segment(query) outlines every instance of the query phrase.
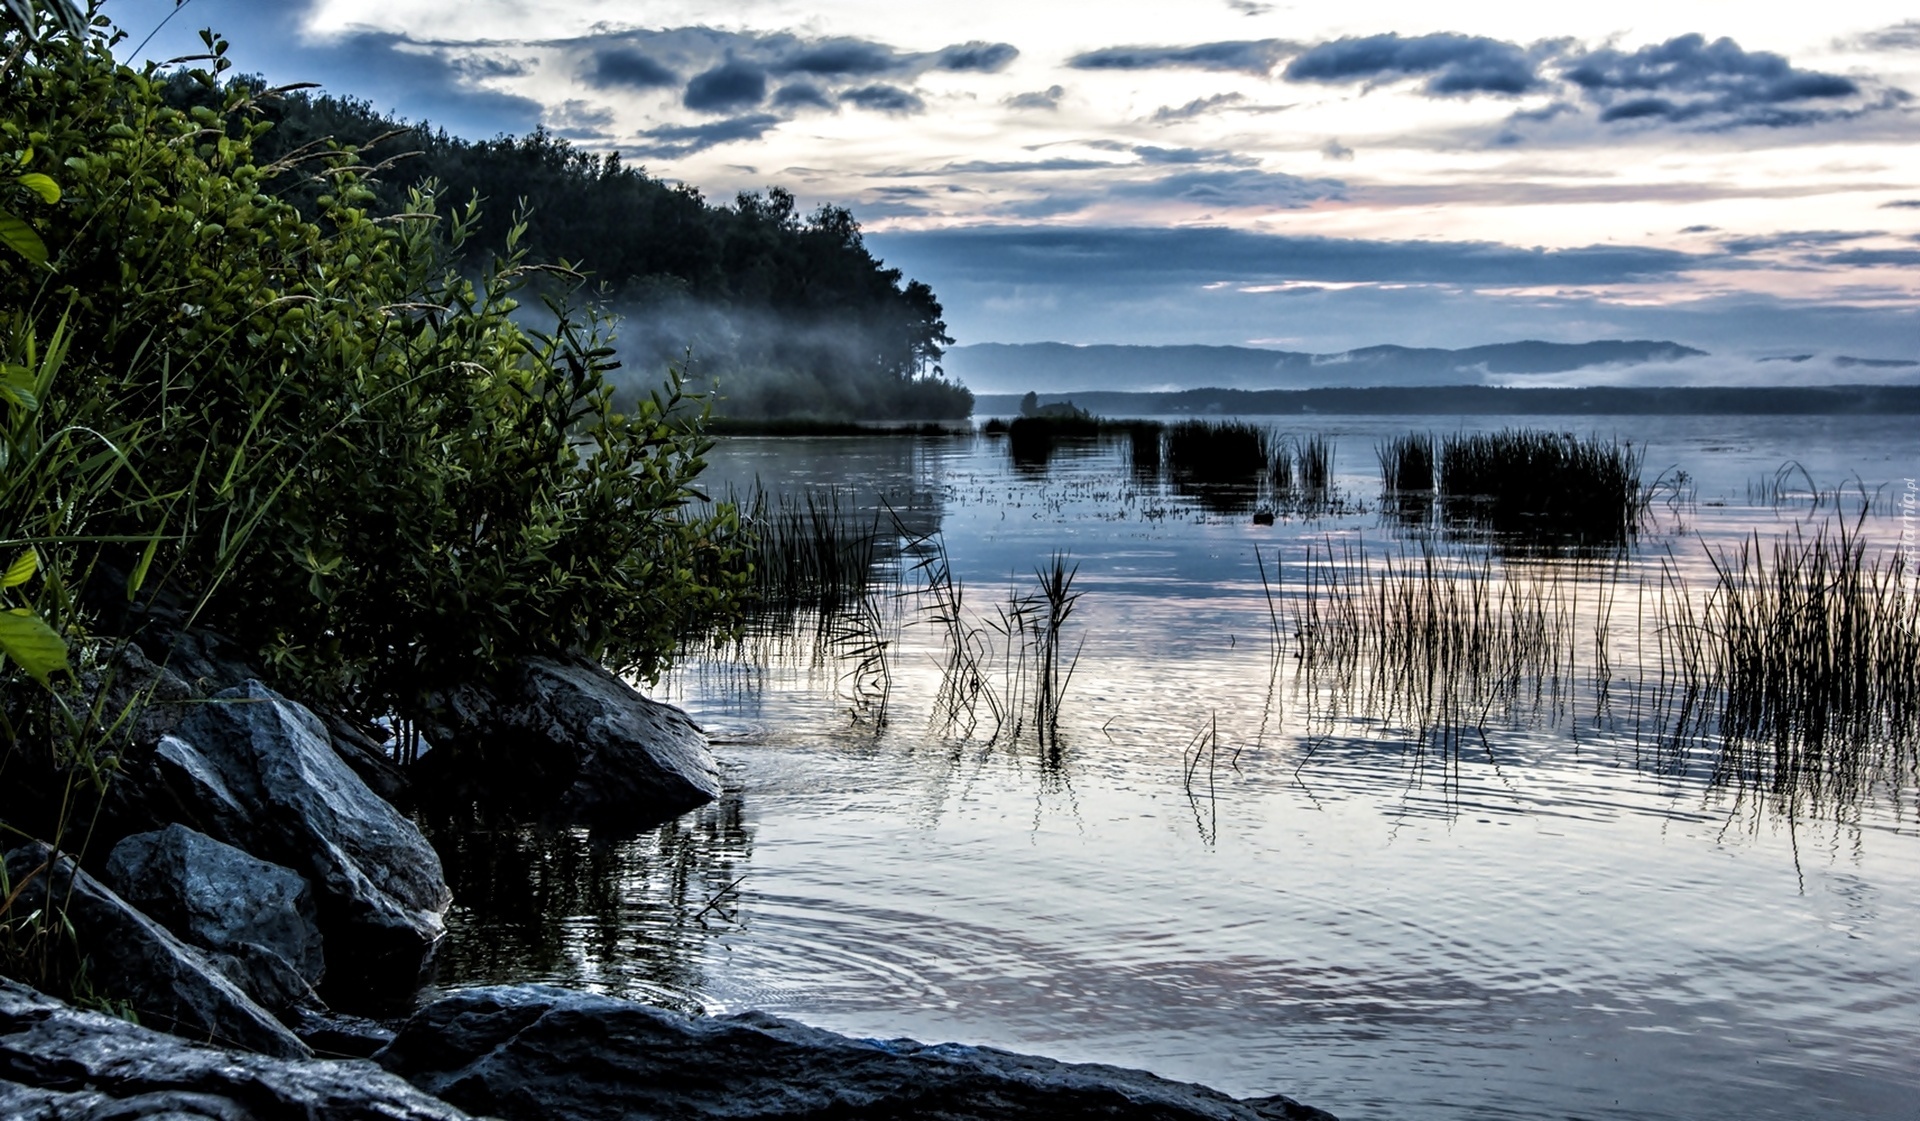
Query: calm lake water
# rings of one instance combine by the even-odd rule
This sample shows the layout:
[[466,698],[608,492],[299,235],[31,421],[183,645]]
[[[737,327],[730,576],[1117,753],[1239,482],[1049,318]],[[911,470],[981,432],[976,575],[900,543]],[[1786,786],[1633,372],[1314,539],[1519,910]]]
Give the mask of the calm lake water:
[[[1012,647],[992,624],[1056,552],[1078,567],[1061,660],[1072,667],[1054,738],[1010,734],[975,704],[972,735],[939,715],[947,637],[911,564],[866,622],[797,627],[687,659],[652,692],[687,708],[713,737],[728,791],[719,803],[631,839],[501,828],[440,836],[457,896],[440,984],[552,980],[715,1013],[758,1007],[852,1035],[964,1041],[1147,1069],[1243,1095],[1284,1092],[1351,1120],[1370,1118],[1920,1118],[1920,795],[1909,755],[1831,783],[1758,789],[1718,771],[1712,743],[1662,744],[1654,600],[1664,571],[1704,595],[1712,548],[1812,531],[1830,509],[1761,499],[1754,487],[1793,460],[1817,481],[1879,494],[1862,527],[1871,552],[1895,547],[1904,479],[1920,471],[1910,418],[1527,418],[1527,426],[1631,438],[1646,451],[1646,477],[1682,469],[1690,480],[1621,561],[1506,559],[1382,515],[1374,444],[1407,431],[1501,428],[1506,420],[1327,416],[1255,420],[1334,439],[1342,512],[1259,525],[1130,471],[1125,444],[1088,445],[1017,467],[1000,439],[727,439],[713,456],[713,486],[842,486],[944,544],[989,688],[1010,699]],[[1342,680],[1294,658],[1311,555],[1417,556],[1423,539],[1501,587],[1550,590],[1553,670],[1523,672],[1441,729],[1365,664]],[[883,667],[851,653],[884,641]]]

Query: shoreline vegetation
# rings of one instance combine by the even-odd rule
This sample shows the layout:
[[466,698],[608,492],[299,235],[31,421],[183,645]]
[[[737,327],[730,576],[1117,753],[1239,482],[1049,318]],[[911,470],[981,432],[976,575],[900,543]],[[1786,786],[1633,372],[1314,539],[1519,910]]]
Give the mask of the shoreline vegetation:
[[[0,547],[0,835],[0,1100],[47,1115],[279,1111],[460,1121],[462,1108],[519,1119],[562,1114],[744,1116],[774,1098],[812,1114],[916,1115],[930,1102],[952,1119],[1097,1117],[1327,1118],[1282,1096],[1245,1100],[1144,1074],[948,1044],[884,1047],[760,1015],[689,1019],[621,1000],[524,987],[463,995],[515,1025],[471,1057],[478,1066],[520,1047],[510,1078],[436,1066],[473,1036],[468,1015],[413,1008],[453,904],[442,861],[413,814],[511,812],[545,824],[637,832],[722,793],[711,744],[682,712],[643,697],[626,679],[656,679],[691,637],[722,640],[754,605],[864,578],[871,558],[808,552],[842,513],[831,505],[708,502],[698,489],[716,409],[738,424],[780,417],[797,401],[847,417],[966,417],[972,397],[940,376],[944,329],[932,291],[871,258],[848,211],[828,206],[803,219],[778,188],[722,208],[545,135],[477,144],[428,136],[418,163],[343,128],[302,135],[318,108],[385,125],[356,104],[229,78],[228,42],[206,31],[201,69],[165,74],[116,62],[121,35],[91,2],[8,0],[0,16]],[[700,364],[622,382],[608,317],[551,221],[580,213],[580,201],[611,208],[580,237],[598,241],[627,204],[667,210],[708,239],[672,267],[616,272],[620,295],[645,309],[701,315],[730,329],[718,393]],[[665,1049],[703,1088],[663,1100],[664,1078],[608,1078],[606,1054],[624,1071]],[[537,1036],[549,1021],[602,1042],[574,1067]],[[791,573],[756,572],[757,522],[790,542]],[[1037,718],[1047,721],[1071,671],[1054,642]],[[1056,564],[1051,637],[1070,607],[1069,573]],[[328,1059],[372,1056],[408,1084]],[[480,194],[528,199],[513,212],[481,207]],[[630,236],[652,248],[662,226],[635,221]],[[867,703],[884,720],[884,664]]]

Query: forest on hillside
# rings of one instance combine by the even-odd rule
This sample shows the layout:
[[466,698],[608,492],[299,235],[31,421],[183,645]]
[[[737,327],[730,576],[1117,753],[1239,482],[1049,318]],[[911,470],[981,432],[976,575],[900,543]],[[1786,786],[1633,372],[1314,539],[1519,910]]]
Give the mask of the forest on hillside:
[[[260,117],[274,126],[252,144],[261,164],[308,159],[339,145],[358,148],[377,202],[369,209],[388,216],[406,211],[410,192],[434,182],[445,205],[482,200],[471,252],[497,252],[516,223],[525,220],[522,244],[536,261],[567,262],[592,278],[598,302],[618,316],[617,341],[632,386],[654,385],[668,362],[683,368],[691,386],[714,389],[715,415],[737,419],[792,417],[943,419],[969,415],[972,394],[946,379],[939,363],[948,344],[941,306],[930,286],[887,266],[869,251],[851,211],[828,203],[804,214],[789,191],[741,192],[730,204],[714,204],[692,186],[664,181],[612,154],[590,153],[547,131],[475,141],[389,116],[350,94],[291,90],[255,99]],[[199,82],[169,81],[166,98],[183,109],[219,96]],[[329,184],[312,176],[286,194],[311,218]],[[260,78],[233,80],[263,92]]]

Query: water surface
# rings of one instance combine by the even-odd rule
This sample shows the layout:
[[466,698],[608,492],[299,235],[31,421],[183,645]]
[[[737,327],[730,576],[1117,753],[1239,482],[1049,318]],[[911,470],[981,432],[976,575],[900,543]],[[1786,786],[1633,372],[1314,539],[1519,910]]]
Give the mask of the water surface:
[[[1129,473],[1123,446],[1085,445],[1020,468],[994,439],[728,439],[713,457],[715,486],[842,484],[885,499],[914,535],[938,531],[972,619],[991,640],[995,605],[1034,587],[1034,569],[1067,552],[1081,593],[1063,637],[1077,656],[1055,739],[959,731],[936,715],[947,648],[909,569],[869,625],[888,645],[884,681],[854,671],[842,631],[795,630],[688,658],[654,692],[687,708],[713,735],[728,791],[719,803],[632,839],[509,828],[440,834],[458,899],[441,984],[533,979],[578,984],[713,1013],[758,1007],[857,1036],[958,1040],[1144,1068],[1244,1095],[1284,1092],[1350,1119],[1377,1117],[1887,1118],[1920,1113],[1920,852],[1911,766],[1880,767],[1846,787],[1756,789],[1716,776],[1711,746],[1661,747],[1647,716],[1649,633],[1637,596],[1660,568],[1705,582],[1709,551],[1756,532],[1764,542],[1828,516],[1805,501],[1757,501],[1756,485],[1792,459],[1818,481],[1880,496],[1862,526],[1876,549],[1898,538],[1897,493],[1920,460],[1904,421],[1851,418],[1529,418],[1534,426],[1629,436],[1647,449],[1647,476],[1683,469],[1688,483],[1623,559],[1491,560],[1497,572],[1530,565],[1559,579],[1574,622],[1566,672],[1525,685],[1448,740],[1411,713],[1305,672],[1290,646],[1310,551],[1416,552],[1424,535],[1457,558],[1481,554],[1380,515],[1374,442],[1411,429],[1501,427],[1502,419],[1319,418],[1292,428],[1334,437],[1339,488],[1358,510],[1261,526]],[[1591,636],[1609,631],[1604,665]]]

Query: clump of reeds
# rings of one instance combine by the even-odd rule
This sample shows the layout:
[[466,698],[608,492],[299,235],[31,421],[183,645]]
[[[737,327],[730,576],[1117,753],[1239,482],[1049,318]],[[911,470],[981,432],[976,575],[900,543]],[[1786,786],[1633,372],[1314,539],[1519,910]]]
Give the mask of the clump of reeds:
[[1180,421],[1168,427],[1165,434],[1165,461],[1170,471],[1183,481],[1205,485],[1252,484],[1268,470],[1273,447],[1272,435],[1264,427],[1241,421],[1196,420]]
[[1384,490],[1390,494],[1432,492],[1435,486],[1435,443],[1432,433],[1409,433],[1376,446]]
[[1920,743],[1920,596],[1903,555],[1868,556],[1860,531],[1862,519],[1818,528],[1810,537],[1799,528],[1764,548],[1756,534],[1734,549],[1714,553],[1714,587],[1702,601],[1684,594],[1684,584],[1669,570],[1664,581],[1658,608],[1663,636],[1658,707],[1670,724],[1668,735],[1680,745],[1709,736],[1718,748],[1717,778],[1777,793],[1806,791],[1848,799],[1856,787],[1892,765],[1909,785]]
[[740,512],[751,604],[756,612],[791,612],[808,608],[830,613],[867,600],[882,575],[883,546],[892,544],[892,534],[883,532],[879,512],[861,510],[850,493],[831,488],[813,488],[772,498],[758,483],[748,498],[731,497]]
[[1068,568],[1064,554],[1055,553],[1047,568],[1035,570],[1039,586],[1038,610],[1033,616],[1030,629],[1032,633],[1038,670],[1035,694],[1035,728],[1043,747],[1057,752],[1060,706],[1078,660],[1079,648],[1063,662],[1063,635],[1065,626],[1081,593],[1073,590],[1072,585],[1079,566]]
[[1299,485],[1306,493],[1325,495],[1331,487],[1334,446],[1331,440],[1320,434],[1294,440],[1294,449]]
[[1412,727],[1417,745],[1456,752],[1465,733],[1482,733],[1493,710],[1508,711],[1524,700],[1557,700],[1571,685],[1571,654],[1577,630],[1577,596],[1557,566],[1532,566],[1515,571],[1483,554],[1477,559],[1439,553],[1424,545],[1418,554],[1374,557],[1351,545],[1337,552],[1330,541],[1323,550],[1310,550],[1294,595],[1295,651],[1310,689],[1341,708],[1356,707],[1371,717]]
[[1497,433],[1460,434],[1444,438],[1440,451],[1438,485],[1448,519],[1458,525],[1482,528],[1507,537],[1509,544],[1564,543],[1617,546],[1637,532],[1649,500],[1641,484],[1642,452],[1630,443],[1528,429],[1507,429]]
[[1136,475],[1151,476],[1159,473],[1163,462],[1163,445],[1165,426],[1162,422],[1147,420],[1115,422],[1126,434],[1131,467]]

